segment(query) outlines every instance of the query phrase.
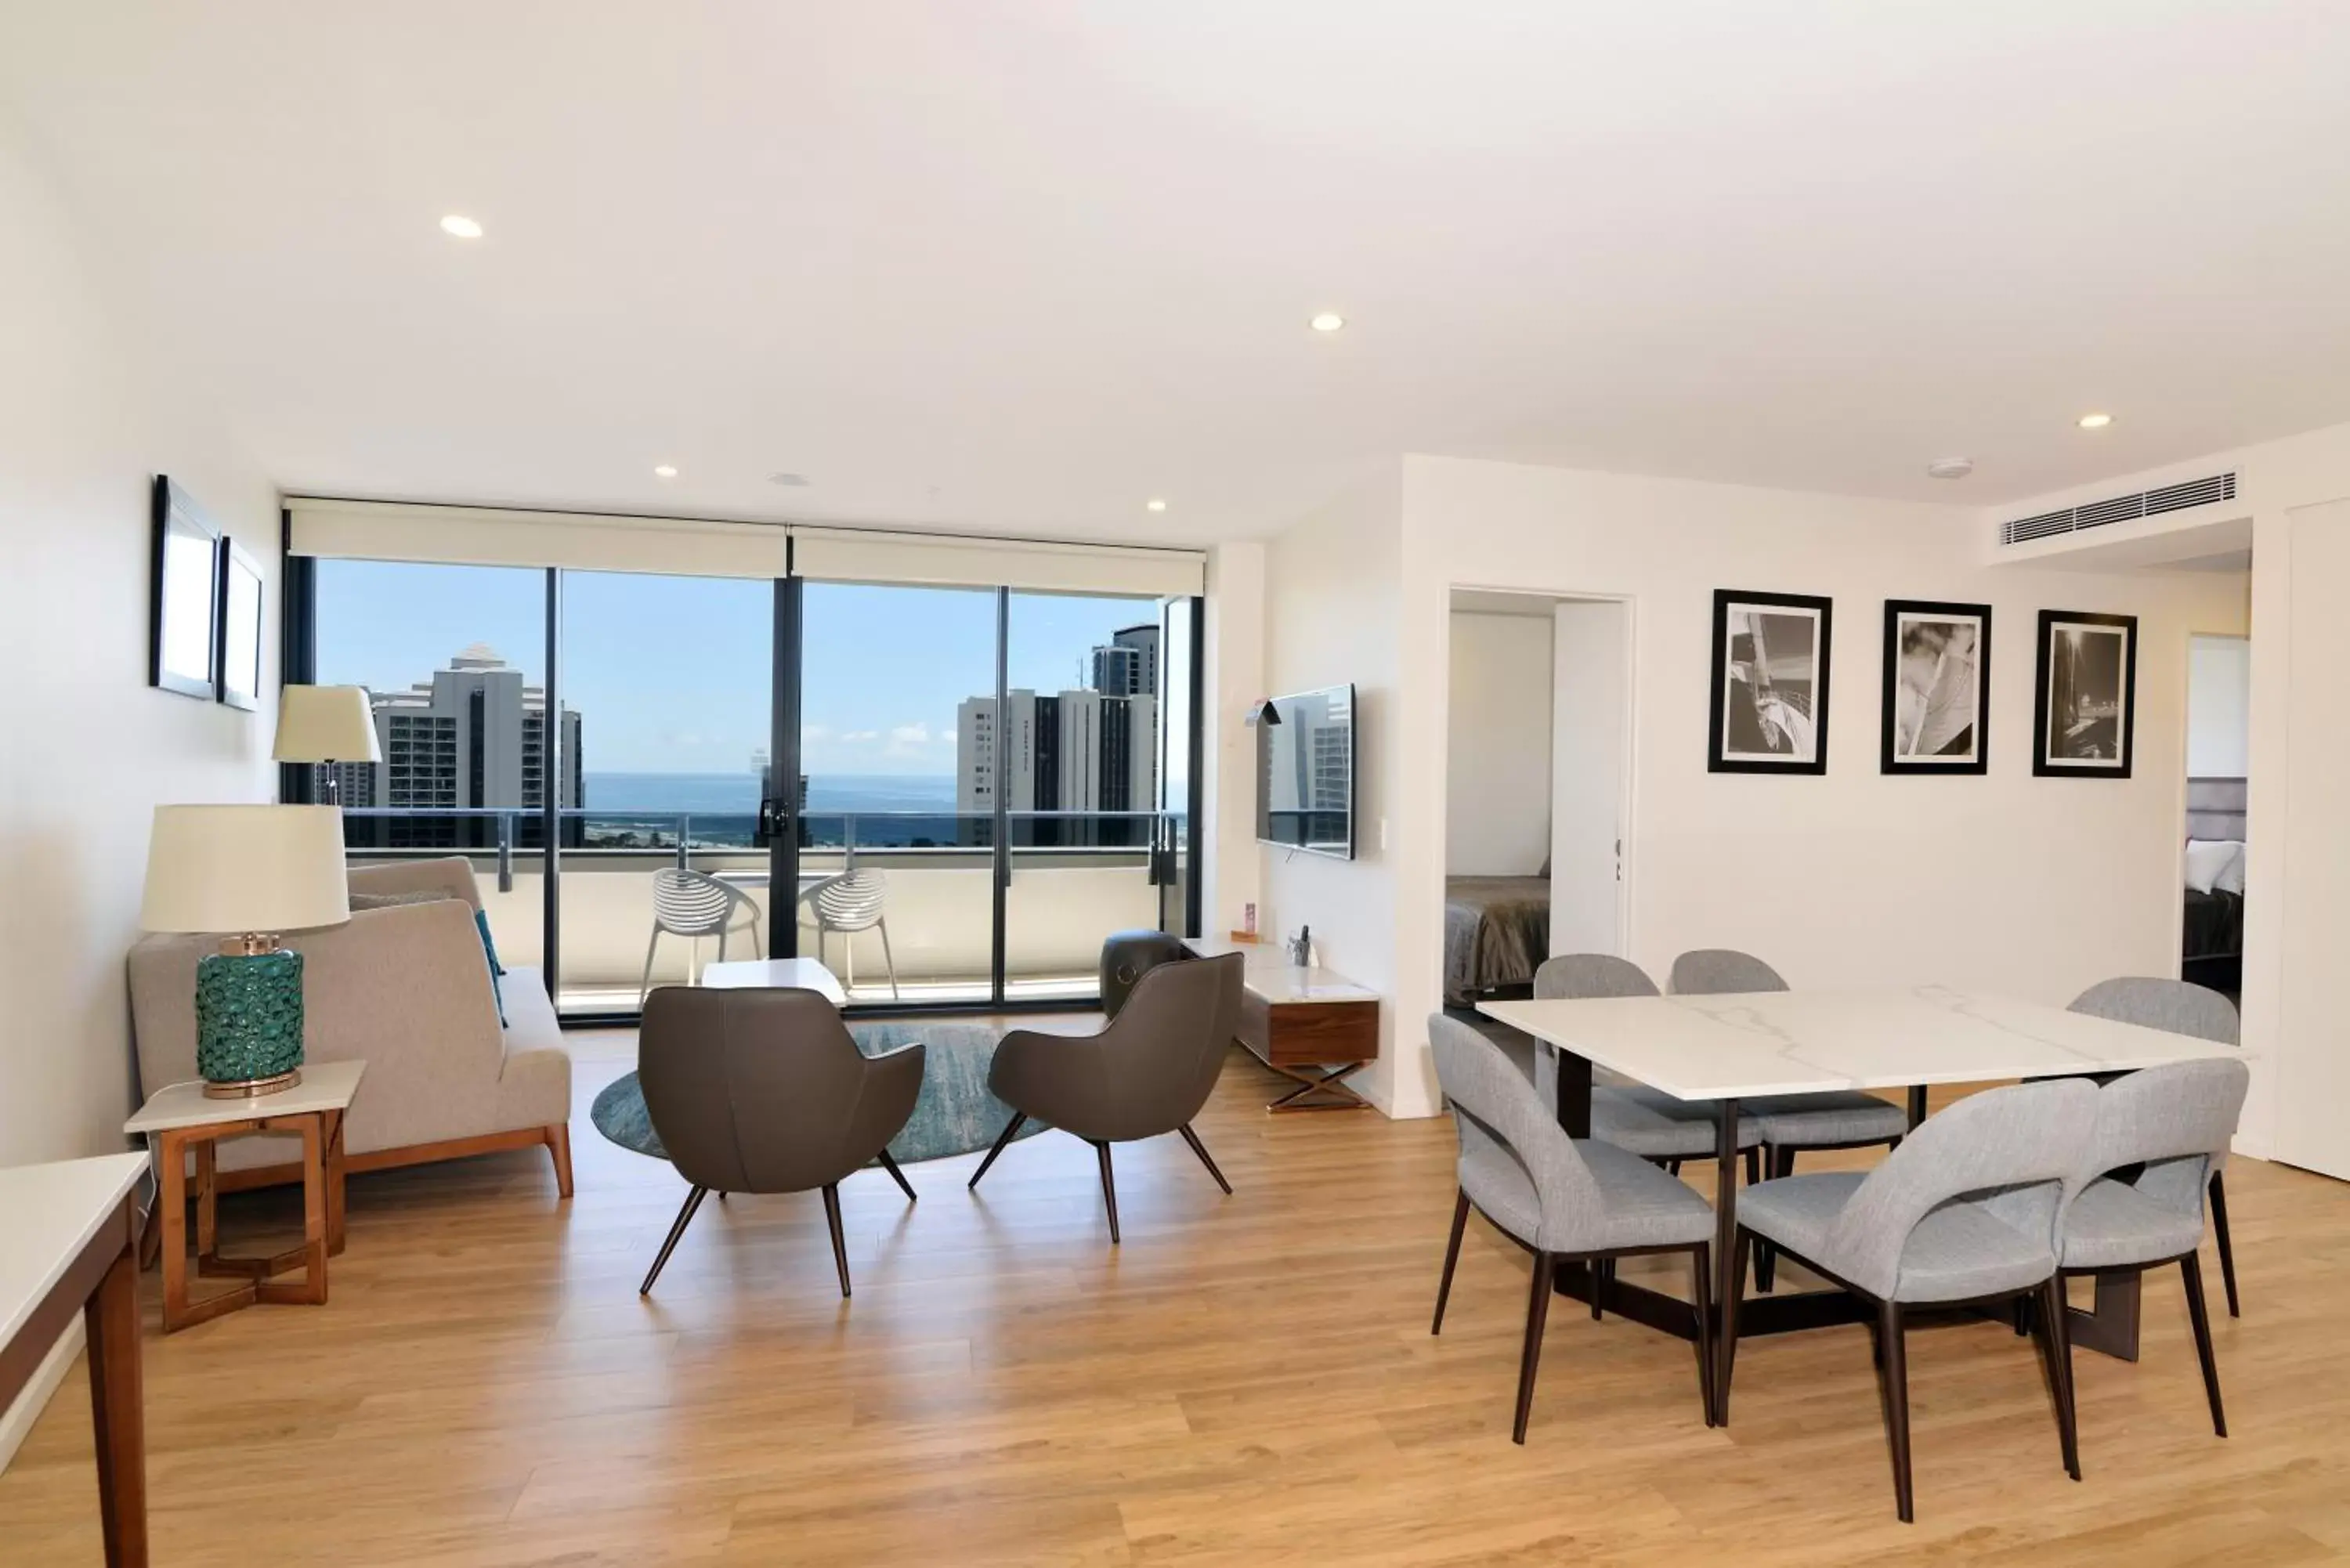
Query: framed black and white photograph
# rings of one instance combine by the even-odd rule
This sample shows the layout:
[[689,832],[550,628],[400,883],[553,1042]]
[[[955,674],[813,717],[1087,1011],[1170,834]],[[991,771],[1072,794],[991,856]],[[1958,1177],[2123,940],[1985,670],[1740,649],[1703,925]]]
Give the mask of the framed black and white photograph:
[[220,551],[218,692],[221,702],[247,711],[258,708],[262,677],[263,586],[259,568],[251,556],[231,538],[223,537]]
[[2040,613],[2035,697],[2034,774],[2042,776],[2129,777],[2131,773],[2135,720],[2134,695],[2137,618],[2044,609]]
[[1817,597],[1717,590],[1714,598],[1709,771],[1720,773],[1825,774],[1826,757],[1832,600]]
[[1981,774],[1987,772],[1987,728],[1991,613],[1989,605],[1888,599],[1886,603],[1881,769],[1884,774]]
[[150,680],[155,687],[211,701],[216,697],[218,678],[219,535],[182,488],[160,474],[154,482]]

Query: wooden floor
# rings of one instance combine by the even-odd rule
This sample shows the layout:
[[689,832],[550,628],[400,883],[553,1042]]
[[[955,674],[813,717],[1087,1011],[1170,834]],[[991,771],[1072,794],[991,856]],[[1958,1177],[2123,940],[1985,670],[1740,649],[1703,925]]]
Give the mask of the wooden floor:
[[[518,1154],[353,1179],[348,1244],[325,1308],[258,1308],[161,1339],[148,1275],[147,1404],[154,1562],[162,1568],[400,1564],[1357,1564],[2074,1563],[2286,1564],[2350,1559],[2350,1189],[2289,1169],[2244,1161],[2229,1172],[2247,1317],[2216,1320],[2232,1438],[2210,1435],[2175,1272],[2150,1284],[2144,1362],[2078,1357],[2085,1484],[2067,1480],[2031,1345],[1986,1321],[1913,1335],[1918,1524],[1897,1523],[1866,1335],[1856,1325],[1743,1345],[1731,1428],[1703,1428],[1687,1345],[1562,1304],[1553,1314],[1528,1446],[1507,1437],[1528,1269],[1518,1251],[1472,1228],[1442,1339],[1427,1328],[1452,1193],[1449,1122],[1390,1123],[1373,1114],[1267,1117],[1260,1107],[1279,1082],[1236,1053],[1199,1128],[1238,1191],[1224,1199],[1175,1137],[1118,1150],[1124,1247],[1108,1245],[1090,1148],[1055,1132],[1011,1148],[975,1198],[962,1188],[976,1155],[910,1168],[918,1207],[874,1171],[842,1190],[858,1295],[839,1301],[816,1195],[707,1203],[650,1302],[635,1287],[683,1191],[668,1167],[606,1145],[584,1116],[592,1093],[629,1064],[630,1036],[577,1036],[577,1200],[558,1205],[543,1156]],[[77,1371],[0,1482],[0,1559],[12,1568],[100,1563],[87,1400]],[[253,1194],[231,1210],[230,1226],[293,1217],[280,1198]]]

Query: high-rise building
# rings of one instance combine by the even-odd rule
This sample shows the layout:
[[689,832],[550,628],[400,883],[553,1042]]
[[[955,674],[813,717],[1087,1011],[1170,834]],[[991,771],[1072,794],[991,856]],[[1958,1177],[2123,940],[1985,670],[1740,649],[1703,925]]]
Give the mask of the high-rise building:
[[1158,696],[1160,628],[1157,624],[1143,624],[1115,631],[1110,644],[1092,649],[1091,689],[1111,696]]
[[[382,761],[373,763],[334,763],[342,805],[410,811],[500,808],[536,813],[546,806],[548,774],[546,694],[484,645],[473,644],[454,656],[447,668],[405,691],[369,694]],[[485,846],[496,843],[496,824],[487,819],[415,816],[380,821],[384,846]],[[567,706],[559,713],[557,806],[577,808],[583,798],[579,714]]]
[[[1087,814],[1149,811],[1157,799],[1156,699],[1075,689],[1050,695],[1022,689],[1008,693],[1009,753],[1000,757],[995,703],[992,698],[967,698],[958,710],[958,811],[969,816],[986,816],[996,808],[999,792],[1008,811]],[[1148,830],[1139,823],[1092,822],[1076,816],[1036,821],[1022,828],[1015,844],[1119,844],[1146,842]]]

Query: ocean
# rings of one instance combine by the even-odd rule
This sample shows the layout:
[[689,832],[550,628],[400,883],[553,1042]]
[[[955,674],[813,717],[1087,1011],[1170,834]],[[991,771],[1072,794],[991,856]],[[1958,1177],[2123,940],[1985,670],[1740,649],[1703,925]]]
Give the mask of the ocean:
[[[584,806],[590,812],[754,815],[759,805],[760,779],[754,774],[682,774],[587,771],[583,775]],[[956,805],[956,781],[953,775],[809,775],[807,807],[809,813],[890,812],[952,813]]]

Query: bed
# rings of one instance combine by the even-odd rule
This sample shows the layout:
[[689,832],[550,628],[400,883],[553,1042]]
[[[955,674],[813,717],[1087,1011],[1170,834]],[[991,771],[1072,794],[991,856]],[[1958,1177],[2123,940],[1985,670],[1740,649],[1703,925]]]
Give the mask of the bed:
[[1535,968],[1549,955],[1551,884],[1548,876],[1525,877],[1447,877],[1444,929],[1444,999],[1458,1007],[1506,993],[1528,994]]
[[2180,972],[2183,979],[2235,996],[2241,992],[2243,930],[2243,849],[2247,822],[2247,781],[2241,778],[2190,777],[2188,786],[2187,833],[2188,847]]

